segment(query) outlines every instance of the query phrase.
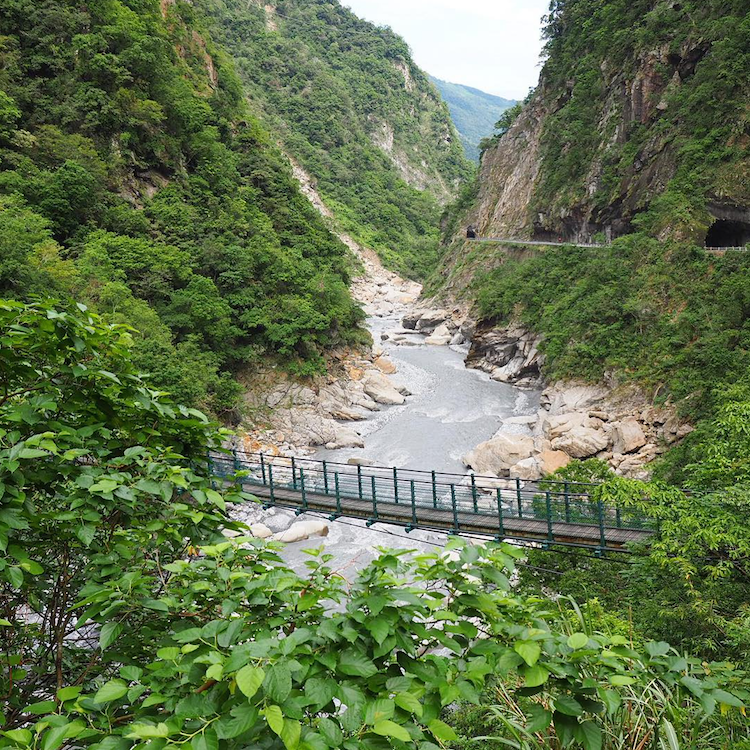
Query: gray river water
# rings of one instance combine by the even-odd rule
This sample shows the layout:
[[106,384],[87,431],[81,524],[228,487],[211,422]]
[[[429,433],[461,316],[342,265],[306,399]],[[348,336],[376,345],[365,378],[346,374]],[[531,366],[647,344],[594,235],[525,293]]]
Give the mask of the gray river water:
[[[507,418],[536,414],[539,404],[539,393],[518,388],[491,380],[487,374],[464,367],[466,349],[424,345],[424,337],[416,334],[408,336],[409,345],[382,342],[386,355],[396,364],[398,371],[391,378],[394,383],[405,385],[412,393],[403,405],[384,407],[371,418],[356,425],[365,442],[364,449],[321,450],[313,457],[345,463],[349,458],[358,457],[376,465],[457,473],[467,473],[461,458],[477,445],[493,436]],[[445,543],[446,535],[432,532],[415,531],[408,535],[403,529],[382,524],[367,528],[362,522],[343,519],[330,523],[328,537],[289,545],[285,557],[297,567],[305,557],[301,550],[322,544],[335,558],[335,566],[353,571],[365,564],[374,556],[376,547],[432,549]],[[378,343],[382,332],[399,328],[399,319],[373,318],[368,323],[374,339]],[[523,430],[522,426],[506,425],[506,431]]]

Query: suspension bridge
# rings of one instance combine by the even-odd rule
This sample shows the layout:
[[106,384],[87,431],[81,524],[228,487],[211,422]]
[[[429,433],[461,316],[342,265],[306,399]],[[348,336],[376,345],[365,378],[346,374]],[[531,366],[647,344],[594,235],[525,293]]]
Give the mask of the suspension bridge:
[[235,451],[210,454],[210,470],[218,479],[239,476],[245,489],[269,507],[281,507],[295,510],[298,515],[307,512],[323,513],[331,520],[343,517],[365,520],[367,524],[382,523],[398,525],[409,531],[419,529],[486,538],[537,542],[543,546],[565,546],[592,549],[598,553],[626,550],[628,544],[645,541],[657,531],[656,521],[633,509],[606,504],[594,495],[597,485],[559,480],[526,481],[516,478],[501,479],[470,474],[465,475],[387,467],[355,465],[309,459]]

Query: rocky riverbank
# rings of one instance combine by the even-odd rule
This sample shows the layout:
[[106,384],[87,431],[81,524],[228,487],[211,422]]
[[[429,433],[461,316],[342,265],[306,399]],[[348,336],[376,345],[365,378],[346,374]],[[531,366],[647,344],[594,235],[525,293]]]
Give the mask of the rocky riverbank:
[[[566,465],[573,459],[597,458],[609,464],[616,472],[629,477],[644,479],[649,477],[648,464],[693,430],[692,426],[680,419],[673,405],[655,406],[643,391],[632,383],[619,383],[612,377],[604,383],[555,382],[542,392],[540,409],[535,416],[508,418],[491,439],[482,443],[464,457],[464,463],[478,474],[536,480]],[[404,329],[426,334],[425,343],[436,345],[460,344],[471,340],[466,365],[488,372],[492,380],[512,384],[520,388],[537,388],[545,386],[542,371],[544,356],[540,349],[541,339],[516,324],[497,329],[486,323],[476,326],[463,309],[452,310],[440,309],[415,310],[403,318]]]
[[[319,446],[331,449],[362,447],[363,443],[356,424],[386,406],[403,404],[410,393],[406,386],[392,382],[389,376],[396,372],[396,365],[385,355],[378,342],[368,349],[339,351],[330,359],[328,375],[301,383],[273,369],[255,376],[245,395],[245,404],[254,426],[240,434],[237,447],[249,453],[263,452],[272,455],[308,455]],[[352,281],[352,294],[361,304],[368,317],[399,317],[409,315],[421,291],[420,285],[402,278],[384,268],[375,254],[344,235],[343,239],[361,261],[363,272]]]

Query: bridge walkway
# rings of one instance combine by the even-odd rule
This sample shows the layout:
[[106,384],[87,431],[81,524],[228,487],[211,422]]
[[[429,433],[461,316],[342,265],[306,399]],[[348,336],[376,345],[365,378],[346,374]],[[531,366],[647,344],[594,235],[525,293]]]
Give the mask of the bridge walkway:
[[329,462],[234,452],[227,454],[212,454],[210,459],[214,475],[225,478],[242,471],[242,481],[248,491],[268,505],[293,509],[299,513],[316,511],[334,519],[342,516],[364,520],[369,524],[380,522],[404,526],[407,530],[421,529],[497,539],[532,541],[548,546],[559,545],[592,549],[598,552],[623,551],[628,544],[645,540],[656,531],[656,522],[632,510],[606,505],[593,496],[596,485],[571,482],[544,480],[537,482],[470,475],[460,475],[371,466],[356,466]]

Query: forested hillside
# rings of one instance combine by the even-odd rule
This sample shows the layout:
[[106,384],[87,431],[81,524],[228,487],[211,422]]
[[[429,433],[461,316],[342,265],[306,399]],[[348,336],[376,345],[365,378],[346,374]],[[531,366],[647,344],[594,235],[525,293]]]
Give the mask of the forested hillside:
[[502,113],[514,105],[517,101],[493,95],[469,86],[447,82],[431,77],[432,81],[438,89],[448,106],[468,157],[478,162],[480,154],[480,142],[493,133],[494,128]]
[[[629,620],[631,629],[645,637],[671,638],[694,650],[747,660],[748,552],[750,377],[750,255],[739,248],[750,223],[748,111],[750,103],[750,16],[745,2],[598,2],[563,0],[554,3],[546,21],[547,57],[537,89],[514,119],[505,122],[484,155],[477,184],[468,187],[451,215],[444,264],[432,281],[433,291],[463,285],[485,326],[517,325],[540,336],[546,381],[573,380],[605,384],[609,390],[625,382],[639,385],[654,405],[674,404],[697,428],[652,466],[654,480],[647,484],[613,477],[608,464],[594,460],[562,470],[561,476],[574,480],[612,478],[612,497],[633,499],[663,519],[661,540],[620,570],[576,554],[532,554],[532,562],[546,569],[523,573],[541,591],[552,586],[587,601],[592,618],[601,623]],[[482,234],[531,239],[597,240],[605,246],[519,247],[509,243],[467,245],[457,231],[474,222]],[[704,242],[738,245],[736,252],[718,254],[705,251]]]
[[442,204],[453,198],[471,169],[446,107],[426,75],[413,63],[406,42],[388,29],[376,27],[358,18],[335,0],[289,0],[266,4],[235,0],[197,0],[195,4],[235,60],[252,105],[280,140],[285,150],[315,179],[317,189],[343,229],[368,246],[375,248],[389,265],[412,276],[423,276],[435,265],[438,240],[437,226]]
[[230,61],[201,28],[190,5],[154,0],[81,4],[73,1],[17,2],[0,2],[0,288],[6,296],[27,298],[37,294],[73,295],[114,320],[137,327],[136,361],[182,401],[222,412],[234,408],[240,389],[232,375],[269,358],[297,372],[320,371],[324,349],[360,336],[357,327],[361,314],[349,296],[346,248],[332,235],[299,190],[286,161],[263,126],[246,109],[243,89]]

